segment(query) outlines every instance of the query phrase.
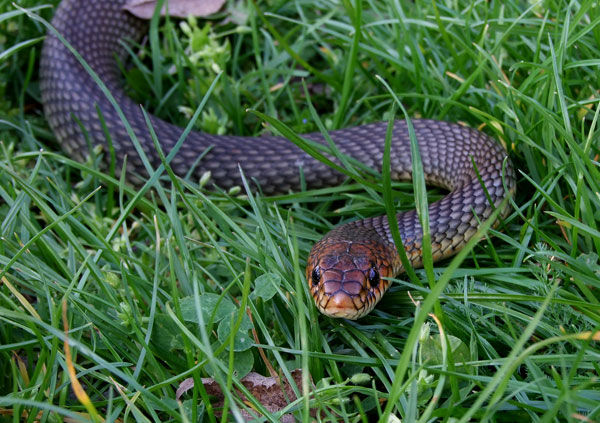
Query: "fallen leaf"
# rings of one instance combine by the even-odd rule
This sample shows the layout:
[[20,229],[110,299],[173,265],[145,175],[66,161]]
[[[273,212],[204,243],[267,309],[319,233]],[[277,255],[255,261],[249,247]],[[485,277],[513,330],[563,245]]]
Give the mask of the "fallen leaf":
[[[166,5],[168,2],[168,16],[175,17],[185,18],[189,16],[204,17],[212,14],[218,11],[224,4],[226,0],[166,0],[161,11],[161,16],[165,16],[167,8]],[[135,16],[142,19],[151,19],[157,4],[157,0],[128,0],[123,8]]]
[[[280,377],[266,377],[254,372],[251,372],[240,381],[248,390],[269,412],[278,412],[287,406],[297,398],[291,385],[285,379],[280,383]],[[202,378],[202,383],[208,395],[217,398],[212,407],[216,409],[222,408],[224,401],[223,394],[220,387],[213,378]],[[192,378],[188,378],[181,383],[176,393],[176,399],[179,400],[182,395],[194,386],[194,382]],[[302,382],[302,371],[298,369],[291,372],[296,386],[301,386]],[[292,423],[296,421],[292,414],[286,414],[279,420],[284,423]],[[241,411],[245,421],[254,421],[255,417],[244,410]],[[236,393],[247,403],[247,398],[236,389]],[[315,414],[315,410],[311,410],[311,415]]]

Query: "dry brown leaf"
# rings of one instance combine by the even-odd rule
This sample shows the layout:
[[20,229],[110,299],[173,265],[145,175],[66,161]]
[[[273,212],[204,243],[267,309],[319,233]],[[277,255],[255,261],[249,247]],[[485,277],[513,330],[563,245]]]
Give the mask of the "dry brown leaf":
[[[212,14],[218,11],[226,1],[224,0],[165,0],[160,16],[165,16],[166,6],[168,2],[168,15],[172,17],[177,17],[184,18],[189,16],[204,17]],[[153,15],[156,6],[157,0],[128,0],[124,6],[125,10],[142,19],[150,19]]]
[[[278,377],[266,377],[254,372],[251,372],[241,380],[246,389],[270,412],[278,412],[297,399],[293,389],[287,381],[283,379],[283,390]],[[224,398],[220,387],[213,378],[202,378],[202,382],[208,395],[218,398],[212,406],[217,409],[222,407],[224,402]],[[194,386],[193,378],[188,378],[183,381],[177,390],[176,397],[178,401],[183,394]],[[302,380],[302,371],[298,369],[291,372],[296,386],[301,386]],[[279,420],[284,423],[292,423],[296,421],[292,414],[286,414]],[[249,413],[242,409],[242,415],[245,421],[253,421],[254,417]],[[248,404],[246,397],[236,390],[236,393]],[[316,410],[311,410],[312,415]]]

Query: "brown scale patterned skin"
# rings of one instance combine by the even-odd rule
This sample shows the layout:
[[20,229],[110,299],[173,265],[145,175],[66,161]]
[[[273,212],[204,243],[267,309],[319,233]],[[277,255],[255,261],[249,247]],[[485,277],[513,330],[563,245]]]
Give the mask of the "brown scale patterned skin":
[[[456,253],[478,228],[477,218],[484,221],[505,196],[504,182],[510,191],[514,190],[515,180],[514,170],[504,150],[494,140],[475,130],[447,122],[414,119],[413,123],[418,141],[427,183],[448,189],[451,193],[428,208],[435,259],[440,259]],[[369,312],[390,285],[383,277],[392,277],[403,271],[384,216],[348,223],[333,230],[314,246],[308,259],[307,280],[318,307],[324,313],[335,317],[358,318]],[[92,146],[108,144],[95,107],[101,110],[113,142],[119,166],[127,155],[128,177],[132,180],[147,175],[142,162],[118,115],[98,86],[63,44],[54,35],[48,35],[42,52],[41,69],[41,87],[45,113],[49,123],[65,151],[77,160],[84,160],[89,153],[88,139]],[[199,155],[211,149],[191,172],[196,178],[210,170],[213,183],[223,188],[242,184],[238,167],[267,194],[285,193],[300,189],[300,167],[309,188],[337,185],[344,180],[344,176],[312,158],[282,137],[270,136],[256,137],[222,136],[191,132],[170,165],[178,175],[186,175]],[[120,41],[124,39],[136,39],[144,33],[147,25],[120,9],[125,0],[63,0],[55,14],[53,25],[83,57],[111,91],[134,131],[152,165],[156,168],[160,163],[139,105],[126,96],[121,85],[121,76],[115,57],[126,57]],[[386,123],[376,123],[330,132],[331,137],[341,152],[356,159],[377,170],[381,169],[386,128]],[[401,180],[410,180],[412,172],[409,138],[405,122],[396,122],[392,142],[392,177]],[[415,210],[397,214],[405,249],[414,267],[421,264],[421,228]],[[150,118],[165,154],[170,151],[182,133],[182,129],[154,117]],[[491,201],[487,199],[473,169],[472,160],[476,165]],[[321,134],[305,134],[306,138],[325,144]],[[87,140],[77,120],[86,128]]]
[[348,225],[342,225],[332,230],[322,240],[315,244],[309,256],[306,273],[311,292],[318,309],[323,313],[332,317],[355,319],[359,318],[370,312],[389,287],[390,281],[383,278],[396,276],[401,270],[401,264],[394,243],[383,238],[369,228],[354,226],[349,237]]

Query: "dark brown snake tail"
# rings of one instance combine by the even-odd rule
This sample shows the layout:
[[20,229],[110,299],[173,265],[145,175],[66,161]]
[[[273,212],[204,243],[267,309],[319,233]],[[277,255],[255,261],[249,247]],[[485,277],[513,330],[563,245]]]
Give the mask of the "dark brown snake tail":
[[[504,184],[510,190],[514,189],[515,179],[514,171],[505,151],[492,139],[478,131],[452,123],[430,120],[413,120],[427,182],[448,189],[450,194],[429,206],[429,215],[435,259],[447,257],[460,249],[478,228],[478,221],[484,221],[505,196]],[[310,289],[320,310],[326,314],[339,317],[358,318],[369,312],[390,284],[384,278],[402,272],[385,216],[350,222],[333,230],[315,245],[308,260],[307,277]],[[98,107],[107,125],[119,165],[127,155],[128,174],[144,177],[147,173],[117,113],[95,82],[63,44],[49,33],[43,49],[41,64],[41,85],[45,114],[61,146],[74,158],[84,160],[88,154],[88,144],[106,146],[106,136],[98,118]],[[242,184],[237,165],[243,169],[245,176],[255,181],[266,194],[284,193],[300,189],[300,167],[309,188],[337,185],[345,179],[342,175],[312,158],[282,137],[270,136],[253,137],[221,136],[191,132],[170,165],[177,174],[185,176],[201,154],[208,152],[192,173],[197,177],[210,170],[213,183],[223,188]],[[123,0],[63,0],[55,14],[53,25],[80,54],[112,92],[153,167],[160,164],[140,107],[125,95],[116,57],[125,58],[122,39],[138,39],[147,29],[146,24],[122,10]],[[341,152],[356,159],[377,170],[381,167],[386,129],[386,123],[376,123],[330,132],[331,137]],[[410,179],[412,171],[409,136],[405,122],[396,122],[392,146],[392,174],[397,179]],[[420,265],[422,231],[415,210],[397,214],[404,247],[413,265]],[[152,116],[151,121],[164,151],[168,153],[182,134],[182,129]],[[306,139],[324,143],[322,134],[305,134]],[[473,162],[489,195],[489,201],[477,177]]]

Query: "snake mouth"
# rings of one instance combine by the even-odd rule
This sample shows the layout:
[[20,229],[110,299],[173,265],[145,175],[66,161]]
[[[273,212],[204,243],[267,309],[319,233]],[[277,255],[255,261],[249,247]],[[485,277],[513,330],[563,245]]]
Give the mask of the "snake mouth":
[[[382,296],[384,292],[376,290],[361,290],[361,294],[355,295],[351,294],[344,289],[340,289],[335,292],[328,292],[324,285],[312,292],[315,303],[320,312],[329,317],[336,318],[342,318],[352,320],[356,320],[361,318],[371,312]],[[334,282],[329,285],[337,284]]]
[[320,312],[329,317],[334,318],[341,318],[351,320],[357,320],[367,313],[359,313],[355,310],[342,309],[328,308],[324,308],[318,307]]
[[[349,295],[342,291],[334,294],[333,295],[321,294],[319,299],[317,301],[317,307],[322,313],[330,317],[337,318],[344,318],[352,320],[358,319],[368,312],[365,308],[366,304],[359,299]],[[358,308],[356,303],[360,303]]]

